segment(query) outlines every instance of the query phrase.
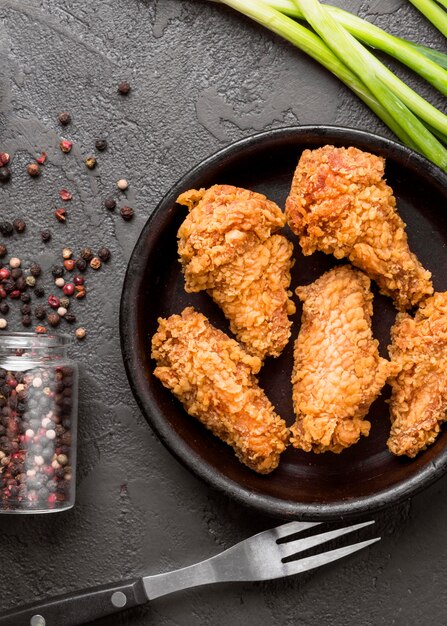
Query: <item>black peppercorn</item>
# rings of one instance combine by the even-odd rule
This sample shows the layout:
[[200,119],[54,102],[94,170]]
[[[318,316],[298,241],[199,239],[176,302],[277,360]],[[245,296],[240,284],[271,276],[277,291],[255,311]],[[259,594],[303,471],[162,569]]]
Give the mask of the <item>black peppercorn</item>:
[[13,222],[13,227],[16,231],[16,232],[20,233],[24,232],[25,228],[26,228],[26,224],[24,220],[20,218],[16,218]]
[[0,305],[0,313],[4,315],[8,313],[10,308],[8,303],[6,302],[1,302]]
[[51,232],[48,230],[42,230],[41,233],[41,238],[44,243],[46,243],[51,240]]
[[54,265],[51,269],[52,276],[55,278],[59,278],[63,276],[65,272],[65,270],[63,266]]
[[106,140],[104,139],[99,139],[95,142],[95,146],[98,151],[103,151],[107,149],[108,145]]
[[65,321],[71,324],[76,322],[76,317],[73,313],[69,312],[67,312],[64,317]]
[[39,320],[41,320],[45,319],[46,315],[46,309],[44,305],[40,304],[35,307],[34,312],[35,317]]
[[80,259],[77,259],[75,264],[77,269],[82,272],[83,272],[86,270],[87,266],[87,261],[82,258],[78,258]]
[[3,236],[7,237],[12,235],[13,233],[13,227],[11,223],[7,221],[2,221],[4,222],[0,222],[0,232]]
[[42,272],[40,265],[36,263],[32,263],[29,268],[30,272],[32,276],[37,277],[41,274],[41,270]]
[[105,247],[101,247],[98,251],[97,255],[101,261],[106,262],[110,259],[110,251],[109,249]]
[[30,305],[28,304],[22,304],[21,309],[20,308],[22,315],[28,315],[31,313],[32,309]]
[[4,289],[6,293],[11,293],[15,288],[15,282],[12,280],[6,279],[8,280],[3,281],[2,286],[3,284],[3,289]]
[[55,312],[53,312],[48,315],[47,320],[50,326],[55,327],[59,325],[60,321],[60,316]]
[[118,84],[118,92],[122,95],[127,95],[129,92],[131,88],[129,83],[125,81],[122,82]]
[[41,286],[36,286],[34,290],[34,294],[37,298],[41,298],[45,295],[45,291],[43,287]]
[[109,197],[104,200],[104,205],[106,209],[110,210],[114,210],[116,207],[116,202],[114,199],[114,198]]
[[20,268],[13,268],[11,271],[11,277],[15,280],[22,276],[23,272]]
[[32,324],[32,319],[30,315],[23,315],[21,321],[21,322],[23,326],[28,327]]
[[71,116],[68,112],[64,111],[60,113],[59,112],[58,119],[59,123],[64,126],[68,125],[71,121]]
[[21,300],[24,304],[28,304],[31,300],[31,298],[30,294],[25,292],[26,293],[22,293],[20,298]]
[[134,215],[134,211],[131,207],[127,206],[123,206],[120,210],[121,217],[125,220],[128,221],[132,219]]
[[6,246],[2,245],[0,245],[0,258],[2,258],[6,256],[7,252],[7,250]]
[[21,292],[26,291],[26,290],[28,286],[23,276],[19,276],[15,282],[15,288]]
[[84,247],[80,252],[80,256],[86,261],[90,261],[93,257],[94,255],[92,249],[89,247]]
[[10,168],[6,167],[0,167],[0,183],[5,183],[9,181],[11,177],[11,172]]

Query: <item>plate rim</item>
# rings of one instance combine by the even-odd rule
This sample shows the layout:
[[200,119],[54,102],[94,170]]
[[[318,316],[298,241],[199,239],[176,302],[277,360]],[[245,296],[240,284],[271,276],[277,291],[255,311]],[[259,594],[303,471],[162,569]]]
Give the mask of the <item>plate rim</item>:
[[443,476],[447,469],[447,446],[437,459],[403,481],[368,496],[341,499],[328,504],[296,502],[252,491],[221,473],[210,465],[197,454],[169,424],[151,397],[143,397],[139,390],[144,377],[138,374],[138,357],[132,345],[129,323],[134,309],[132,301],[128,296],[137,272],[143,268],[140,251],[147,245],[148,235],[156,219],[162,219],[167,205],[173,202],[184,189],[185,182],[222,159],[230,159],[244,150],[254,149],[261,144],[282,141],[289,137],[293,142],[310,136],[314,139],[327,136],[343,140],[369,143],[373,152],[383,150],[392,155],[406,156],[407,166],[422,168],[437,186],[447,189],[447,174],[418,153],[392,139],[360,129],[340,126],[318,125],[288,126],[255,133],[237,140],[214,152],[194,165],[174,183],[161,199],[145,223],[133,249],[126,268],[120,300],[119,327],[121,352],[128,381],[133,395],[144,417],[161,442],[180,463],[196,476],[239,503],[272,516],[288,518],[329,520],[347,518],[378,511],[397,504],[423,490]]

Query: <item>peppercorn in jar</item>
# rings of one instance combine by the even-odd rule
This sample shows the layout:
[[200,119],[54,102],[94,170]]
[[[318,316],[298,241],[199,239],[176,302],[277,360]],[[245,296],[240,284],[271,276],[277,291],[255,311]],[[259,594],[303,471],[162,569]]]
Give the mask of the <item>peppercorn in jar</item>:
[[1,334],[0,339],[0,513],[33,513],[54,512],[69,509],[74,505],[75,487],[77,404],[78,373],[76,364],[68,359],[67,350],[70,339],[65,335],[24,333]]

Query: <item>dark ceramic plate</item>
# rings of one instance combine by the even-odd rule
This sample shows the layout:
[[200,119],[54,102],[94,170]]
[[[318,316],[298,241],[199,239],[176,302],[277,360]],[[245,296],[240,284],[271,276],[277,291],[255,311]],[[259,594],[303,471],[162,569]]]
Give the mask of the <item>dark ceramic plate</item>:
[[[303,149],[325,145],[354,146],[386,157],[386,179],[395,191],[400,214],[407,224],[410,245],[425,267],[432,271],[436,290],[447,290],[447,176],[420,156],[389,140],[357,130],[318,126],[281,129],[262,133],[237,142],[205,160],[188,173],[168,192],[144,227],[129,264],[121,303],[121,335],[123,356],[131,386],[140,407],[154,431],[173,454],[193,472],[238,501],[277,516],[326,520],[374,511],[407,498],[425,487],[443,474],[447,466],[447,428],[433,445],[413,460],[393,457],[387,450],[386,443],[390,425],[386,399],[389,395],[388,387],[370,409],[369,418],[372,424],[370,436],[339,455],[330,453],[316,455],[289,448],[283,455],[279,468],[267,476],[258,475],[238,462],[231,449],[216,438],[197,421],[187,415],[180,404],[151,373],[154,365],[150,357],[150,338],[157,328],[157,317],[181,312],[185,306],[192,305],[209,317],[212,323],[229,333],[228,325],[220,311],[205,293],[185,294],[177,251],[176,233],[187,211],[174,202],[180,193],[190,188],[207,187],[216,183],[228,183],[262,192],[283,207],[297,162]],[[260,375],[260,383],[280,414],[289,424],[293,422],[290,380],[293,342],[299,328],[301,309],[297,301],[298,310],[293,319],[293,338],[281,356],[267,361]],[[295,244],[296,263],[291,286],[310,283],[336,263],[335,259],[320,253],[304,258],[294,235],[286,232]],[[375,290],[373,328],[384,356],[395,311],[391,301]]]

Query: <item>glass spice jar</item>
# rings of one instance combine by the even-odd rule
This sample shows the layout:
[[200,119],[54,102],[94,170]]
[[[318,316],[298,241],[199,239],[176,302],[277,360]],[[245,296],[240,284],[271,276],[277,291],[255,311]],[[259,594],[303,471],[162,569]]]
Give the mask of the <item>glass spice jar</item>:
[[78,365],[67,357],[67,350],[71,339],[66,335],[48,335],[22,332],[24,333],[1,333],[0,338],[0,513],[44,513],[62,511],[70,508],[74,505],[75,489]]

